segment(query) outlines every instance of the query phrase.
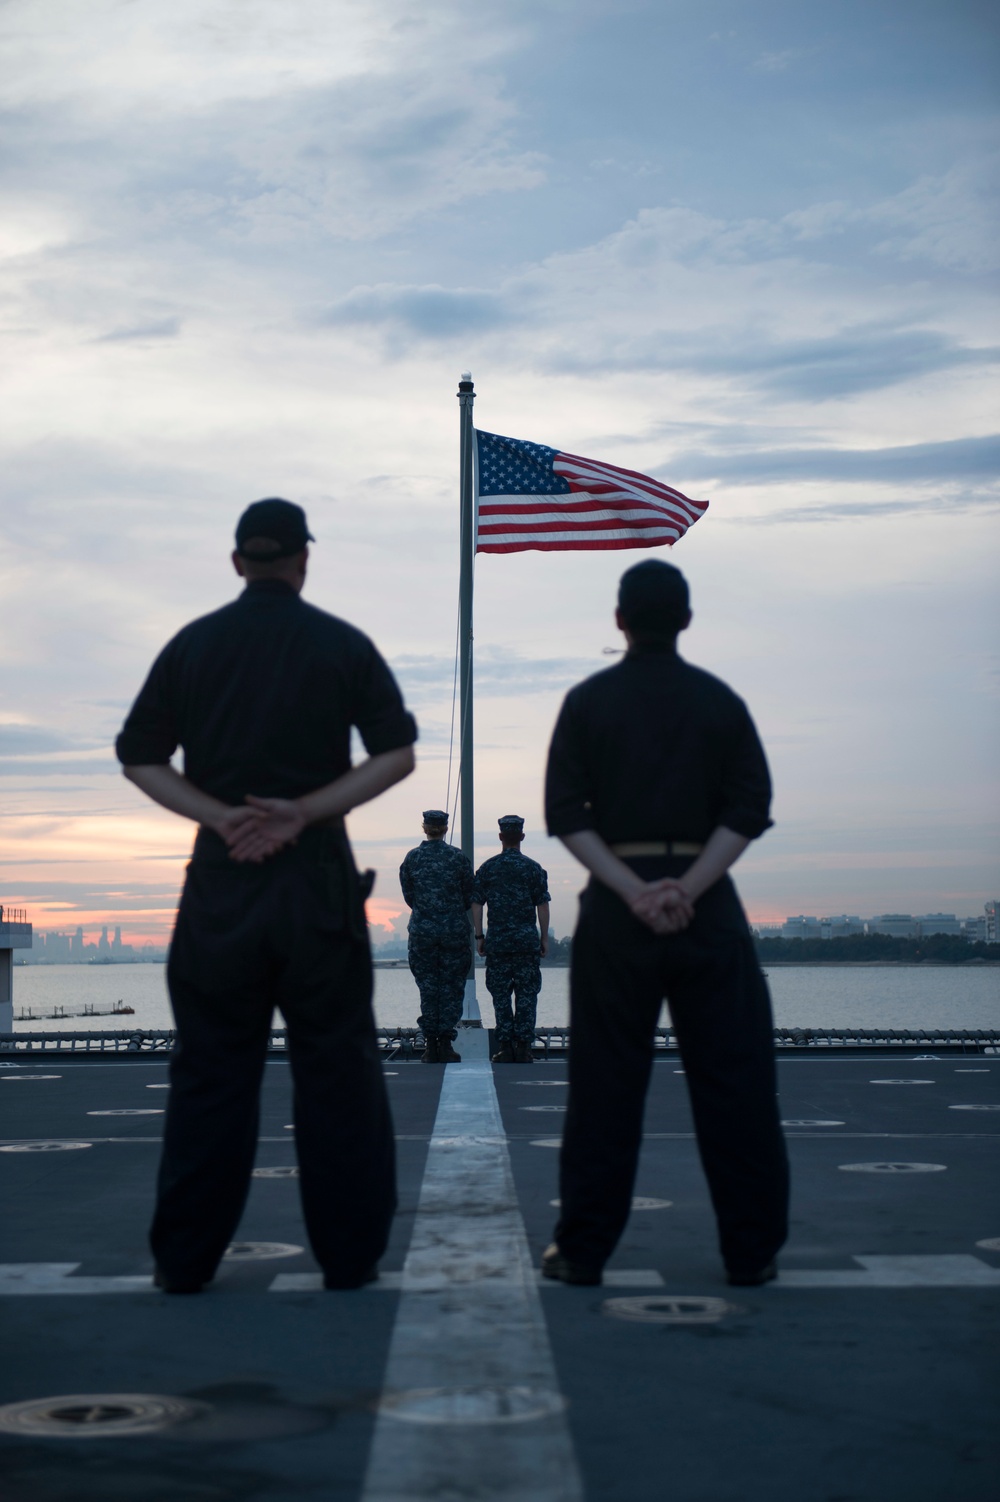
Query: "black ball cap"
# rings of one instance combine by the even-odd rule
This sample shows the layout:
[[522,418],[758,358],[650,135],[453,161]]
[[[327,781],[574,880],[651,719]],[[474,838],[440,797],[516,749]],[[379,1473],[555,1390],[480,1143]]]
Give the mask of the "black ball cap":
[[[240,517],[235,533],[236,549],[240,556],[253,561],[267,562],[294,555],[302,551],[308,542],[315,540],[308,529],[305,512],[299,505],[280,498],[268,498],[251,503]],[[250,540],[262,542],[260,546],[247,549],[246,545]],[[278,546],[263,546],[264,542]]]
[[683,626],[689,613],[689,594],[687,582],[679,569],[658,560],[646,560],[630,568],[621,577],[617,604],[628,627],[656,631],[677,631]]

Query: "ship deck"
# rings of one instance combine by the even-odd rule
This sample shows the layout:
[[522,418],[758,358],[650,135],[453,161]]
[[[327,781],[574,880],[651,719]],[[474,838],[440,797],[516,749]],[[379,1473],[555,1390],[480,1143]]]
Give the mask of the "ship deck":
[[903,1502],[992,1502],[999,1489],[997,1326],[1000,1309],[1000,1059],[993,1053],[923,1055],[860,1050],[780,1055],[781,1096],[793,1167],[793,1230],[775,1285],[731,1290],[723,1280],[679,1059],[666,1053],[655,1064],[634,1214],[601,1289],[538,1284],[533,1271],[553,1225],[565,1060],[490,1068],[484,1033],[462,1035],[466,1063],[446,1068],[397,1059],[385,1063],[398,1136],[402,1201],[380,1282],[356,1293],[324,1293],[306,1244],[292,1175],[295,1161],[287,1061],[268,1060],[256,1176],[237,1250],[203,1295],[171,1298],[151,1290],[147,1232],[168,1063],[163,1056],[14,1057],[0,1064],[2,1237],[0,1404],[30,1406],[0,1413],[0,1461],[6,1502],[381,1502],[412,1497],[448,1502]]

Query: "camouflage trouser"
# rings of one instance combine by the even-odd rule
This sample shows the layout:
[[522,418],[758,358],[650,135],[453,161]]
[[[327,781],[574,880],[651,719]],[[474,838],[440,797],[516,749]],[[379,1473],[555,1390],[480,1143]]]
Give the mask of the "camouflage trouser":
[[444,941],[410,938],[408,945],[408,963],[420,991],[421,1013],[416,1023],[426,1037],[455,1038],[463,1010],[465,982],[470,971],[471,947],[469,942]]
[[[493,1002],[495,1017],[495,1036],[498,1043],[509,1043],[512,1039],[530,1042],[534,1035],[538,993],[541,983],[539,957],[537,953],[506,953],[492,954],[488,952],[486,958],[485,982]],[[511,1004],[511,992],[515,995],[515,1010]]]

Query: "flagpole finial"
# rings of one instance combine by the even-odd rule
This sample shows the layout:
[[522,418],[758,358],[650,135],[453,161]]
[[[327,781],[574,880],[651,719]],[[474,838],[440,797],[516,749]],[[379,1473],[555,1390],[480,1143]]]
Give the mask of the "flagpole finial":
[[461,397],[473,393],[474,389],[471,372],[466,371],[460,375],[458,394]]

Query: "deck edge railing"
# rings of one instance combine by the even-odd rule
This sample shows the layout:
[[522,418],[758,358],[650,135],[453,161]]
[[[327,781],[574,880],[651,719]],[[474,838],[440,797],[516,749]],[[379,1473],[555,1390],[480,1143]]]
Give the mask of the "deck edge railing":
[[[896,1027],[855,1029],[774,1028],[774,1039],[777,1050],[846,1050],[936,1048],[969,1053],[996,1053],[1000,1048],[1000,1029],[909,1029]],[[74,1055],[169,1054],[175,1038],[174,1030],[132,1029],[113,1031],[92,1030],[48,1032],[22,1031],[0,1034],[0,1059],[16,1054]],[[388,1058],[415,1059],[425,1047],[422,1031],[415,1027],[377,1029],[380,1052]],[[537,1027],[533,1047],[544,1057],[564,1057],[571,1033],[568,1027]],[[656,1029],[654,1050],[674,1053],[678,1046],[672,1029]],[[280,1055],[287,1051],[286,1029],[272,1029],[269,1042],[269,1054]]]

